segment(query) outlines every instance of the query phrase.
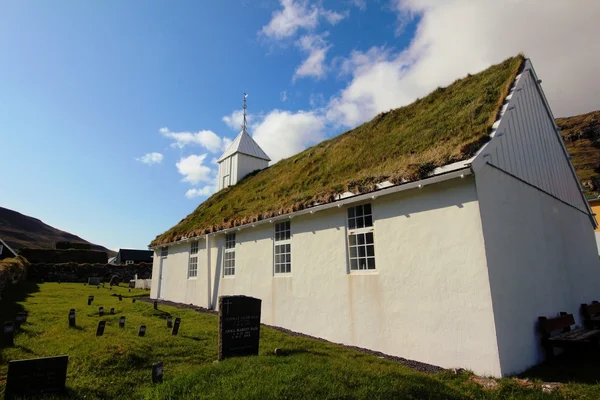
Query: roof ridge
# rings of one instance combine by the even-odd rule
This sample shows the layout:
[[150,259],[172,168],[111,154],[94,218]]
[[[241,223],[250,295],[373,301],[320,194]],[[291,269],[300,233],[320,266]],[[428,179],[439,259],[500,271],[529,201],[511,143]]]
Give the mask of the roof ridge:
[[219,163],[229,157],[237,153],[241,153],[264,160],[271,161],[269,157],[256,142],[245,129],[243,129],[236,137],[229,147],[225,151],[217,161]]

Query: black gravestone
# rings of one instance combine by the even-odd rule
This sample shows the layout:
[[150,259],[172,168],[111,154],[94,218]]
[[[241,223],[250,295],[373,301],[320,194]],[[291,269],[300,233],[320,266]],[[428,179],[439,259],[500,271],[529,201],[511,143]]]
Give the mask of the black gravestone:
[[111,292],[112,290],[112,285],[110,288]]
[[111,308],[110,310],[110,314],[113,315],[115,314],[114,309],[115,308]]
[[100,278],[96,277],[92,277],[88,278],[88,284],[91,285],[99,285],[100,283]]
[[121,316],[119,320],[119,326],[120,328],[124,328],[125,326],[125,316]]
[[171,316],[167,316],[166,320],[167,324],[168,329],[169,328],[172,328],[172,318]]
[[100,287],[100,285],[97,285],[97,289],[101,288]]
[[139,329],[138,336],[145,336],[146,331],[146,327],[145,325],[141,325]]
[[106,321],[99,321],[97,328],[96,335],[97,336],[102,336],[104,332]]
[[75,327],[76,325],[76,316],[74,310],[73,310],[69,313],[68,317],[69,323],[69,327]]
[[122,296],[120,293],[119,295],[118,298],[119,296],[119,301],[122,301]]
[[262,301],[260,299],[244,296],[221,296],[219,299],[219,333],[218,342],[219,360],[236,356],[257,355],[259,348],[261,305]]
[[102,286],[103,289],[105,287],[105,283],[103,281]]
[[153,304],[155,310],[156,310],[158,309],[158,305],[157,301],[154,301]]
[[178,334],[178,332],[180,325],[181,320],[179,317],[175,318],[175,319],[172,331],[172,335],[174,336]]
[[153,364],[152,369],[152,382],[155,383],[162,383],[163,379],[163,364],[162,362],[158,362]]
[[131,292],[131,288],[130,289],[129,287],[128,292]]
[[52,357],[24,360],[16,360],[8,362],[8,370],[5,394],[5,399],[12,399],[33,397],[60,394],[64,391],[65,387],[67,371],[68,357],[67,355]]
[[21,312],[19,312],[16,317],[15,320],[15,328],[17,329],[26,321],[27,317],[27,313]]
[[14,325],[13,321],[6,321],[4,324],[4,330],[3,328],[4,338],[4,344],[6,347],[13,346],[14,344]]
[[92,301],[93,303],[94,297],[95,296],[89,296],[88,299],[88,306],[91,305]]
[[103,316],[104,314],[104,309],[101,305],[101,307],[99,307],[99,316]]
[[135,303],[136,301],[136,300],[134,297],[132,300],[132,303]]

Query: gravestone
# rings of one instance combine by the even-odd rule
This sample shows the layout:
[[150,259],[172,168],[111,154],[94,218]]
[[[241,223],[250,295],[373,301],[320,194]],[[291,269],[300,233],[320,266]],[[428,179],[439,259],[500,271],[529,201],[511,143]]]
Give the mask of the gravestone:
[[104,309],[101,305],[101,307],[99,307],[99,316],[103,316],[104,314]]
[[115,308],[111,308],[110,310],[110,314],[113,315],[115,314],[114,309]]
[[89,296],[88,299],[88,306],[91,305],[94,299],[94,296]]
[[125,316],[121,316],[119,320],[119,326],[120,328],[124,328],[125,326]]
[[110,288],[111,292],[112,290],[112,285]]
[[134,297],[132,300],[132,303],[135,303],[136,301],[136,300]]
[[69,327],[75,327],[76,325],[76,317],[74,309],[73,309],[69,312],[68,319],[69,323]]
[[171,316],[167,316],[166,323],[167,321],[167,326],[168,328],[172,328],[172,318]]
[[103,281],[102,286],[103,289],[105,287],[105,283]]
[[121,278],[117,275],[113,275],[110,280],[110,286],[114,286],[114,285],[118,286],[121,282]]
[[88,284],[91,285],[99,285],[100,283],[100,278],[98,277],[92,277],[88,278]]
[[19,312],[16,317],[15,320],[15,328],[17,329],[26,321],[27,317],[27,313],[23,312]]
[[175,318],[175,319],[172,331],[172,335],[175,336],[179,333],[178,332],[180,325],[181,320],[179,317]]
[[129,294],[131,292],[131,288],[129,288],[128,290]]
[[122,296],[120,293],[118,297],[120,302],[121,300],[122,302]]
[[4,343],[5,347],[13,346],[14,344],[14,325],[13,321],[6,321],[4,324],[4,331],[3,329],[4,337]]
[[152,367],[152,383],[162,383],[163,379],[163,365],[162,361],[160,362],[154,363]]
[[84,282],[84,286],[88,285],[86,284],[88,283]]
[[157,310],[158,310],[158,302],[156,301],[154,301],[153,304],[154,309]]
[[97,285],[97,289],[100,289],[100,285]]
[[138,336],[142,337],[145,336],[146,331],[146,327],[145,325],[141,325],[139,329]]
[[246,296],[221,296],[219,299],[219,329],[218,344],[219,360],[236,356],[257,355],[259,348],[261,306],[262,300]]
[[135,280],[130,280],[129,283],[129,289],[134,288],[135,288]]
[[5,394],[5,399],[12,399],[54,395],[60,394],[64,392],[67,373],[68,356],[64,355],[61,356],[9,361]]
[[106,321],[99,321],[96,333],[96,336],[102,336],[104,332]]

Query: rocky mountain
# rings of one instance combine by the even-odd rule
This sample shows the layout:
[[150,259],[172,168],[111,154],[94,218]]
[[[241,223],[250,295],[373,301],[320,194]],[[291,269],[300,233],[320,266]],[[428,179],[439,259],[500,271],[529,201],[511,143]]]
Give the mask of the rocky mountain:
[[[40,248],[51,249],[55,247],[55,243],[59,241],[66,241],[82,243],[89,243],[89,242],[73,234],[55,228],[46,224],[40,220],[0,206],[0,237],[11,247],[15,250],[25,247],[30,248]],[[100,245],[91,244],[91,250],[106,251],[110,256],[116,253]]]
[[589,113],[570,117],[556,119],[557,124],[561,129],[561,134],[565,142],[568,152],[572,157],[572,161],[587,196],[596,196],[600,195],[600,109]]

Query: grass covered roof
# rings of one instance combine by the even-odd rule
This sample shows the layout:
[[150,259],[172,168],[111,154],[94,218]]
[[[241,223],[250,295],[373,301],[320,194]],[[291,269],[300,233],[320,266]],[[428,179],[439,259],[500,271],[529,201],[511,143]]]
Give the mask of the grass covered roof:
[[345,192],[364,193],[375,189],[375,184],[388,180],[397,183],[421,179],[437,167],[469,158],[489,139],[489,133],[513,81],[524,61],[524,57],[519,55],[478,73],[458,80],[445,88],[440,88],[409,105],[377,115],[374,119],[338,136],[320,143],[274,165],[249,175],[235,185],[219,191],[202,203],[189,215],[173,227],[157,237],[150,245],[155,246],[244,224],[307,208],[317,203],[332,202],[336,194]]

